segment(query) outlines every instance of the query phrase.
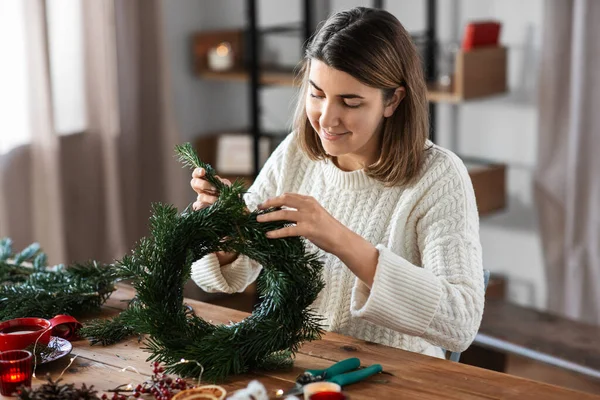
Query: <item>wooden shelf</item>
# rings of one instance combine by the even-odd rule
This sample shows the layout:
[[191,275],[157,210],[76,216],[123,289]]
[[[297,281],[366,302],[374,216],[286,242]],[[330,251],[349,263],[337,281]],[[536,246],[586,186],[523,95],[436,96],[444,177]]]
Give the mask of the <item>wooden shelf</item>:
[[[428,100],[431,102],[456,104],[465,101],[505,93],[507,89],[506,75],[507,49],[503,47],[493,47],[458,53],[456,58],[455,73],[451,85],[444,86],[434,83],[428,83]],[[295,79],[294,72],[289,70],[271,70],[267,68],[260,72],[260,82],[264,85],[299,86],[299,80]],[[249,75],[247,71],[238,68],[230,71],[219,72],[202,69],[197,70],[197,76],[203,79],[222,81],[249,82]]]
[[[235,70],[220,72],[205,70],[199,70],[196,75],[203,79],[221,81],[248,82],[250,78],[248,73],[243,70]],[[264,85],[298,86],[296,85],[293,72],[289,71],[264,71],[260,73],[260,83]]]
[[507,77],[506,73],[507,61],[507,47],[490,47],[464,52],[458,52],[455,62],[455,72],[450,85],[444,86],[434,83],[428,83],[428,100],[434,102],[457,103],[469,100],[486,97],[507,92]]

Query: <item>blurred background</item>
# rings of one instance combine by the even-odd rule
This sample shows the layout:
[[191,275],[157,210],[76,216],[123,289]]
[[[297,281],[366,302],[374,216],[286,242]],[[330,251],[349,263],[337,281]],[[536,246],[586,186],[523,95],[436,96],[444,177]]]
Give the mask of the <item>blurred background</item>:
[[[577,0],[405,0],[371,1],[327,0],[0,0],[0,237],[11,236],[17,249],[38,241],[56,264],[94,259],[109,262],[122,257],[146,232],[151,202],[168,202],[182,209],[196,198],[189,185],[191,174],[173,158],[174,145],[191,141],[200,155],[224,176],[244,179],[249,185],[270,152],[289,131],[298,87],[293,76],[307,38],[328,14],[355,6],[381,7],[394,14],[411,34],[421,53],[428,82],[433,141],[456,152],[469,167],[480,212],[484,267],[492,272],[481,335],[476,344],[483,353],[463,357],[465,362],[590,391],[600,391],[600,160],[592,153],[600,148],[600,74],[600,28],[592,22],[600,20],[600,2]],[[190,283],[188,296],[250,311],[256,297],[253,287],[235,296],[207,295]]]

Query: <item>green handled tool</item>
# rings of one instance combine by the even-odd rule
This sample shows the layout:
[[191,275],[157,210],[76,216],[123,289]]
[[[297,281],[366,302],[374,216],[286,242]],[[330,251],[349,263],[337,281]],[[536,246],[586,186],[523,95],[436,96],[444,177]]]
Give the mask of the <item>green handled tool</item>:
[[341,386],[344,386],[356,383],[383,370],[380,364],[375,364],[363,369],[359,369],[361,361],[357,358],[349,358],[334,364],[327,369],[313,370],[307,370],[296,379],[296,385],[291,389],[284,393],[278,393],[277,397],[302,394],[306,384],[319,381],[326,381],[335,383]]

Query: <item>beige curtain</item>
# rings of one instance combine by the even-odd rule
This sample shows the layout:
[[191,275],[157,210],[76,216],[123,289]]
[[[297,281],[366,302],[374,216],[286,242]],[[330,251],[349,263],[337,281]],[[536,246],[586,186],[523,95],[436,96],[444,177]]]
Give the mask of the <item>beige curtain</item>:
[[159,201],[174,204],[181,210],[192,198],[187,184],[189,174],[179,166],[173,156],[174,145],[180,142],[173,116],[168,66],[163,39],[162,2],[158,0],[105,0],[83,1],[84,47],[88,126],[85,132],[59,137],[54,130],[50,75],[49,71],[45,0],[26,0],[31,88],[31,116],[33,135],[31,145],[17,149],[0,159],[0,236],[11,236],[18,247],[34,241],[39,242],[48,254],[51,263],[67,263],[89,260],[111,261],[122,257],[147,231],[151,203]]
[[552,0],[545,2],[544,34],[540,70],[539,129],[538,163],[535,180],[535,188],[547,273],[549,310],[574,318],[600,325],[600,156],[600,62],[600,1],[570,0]]

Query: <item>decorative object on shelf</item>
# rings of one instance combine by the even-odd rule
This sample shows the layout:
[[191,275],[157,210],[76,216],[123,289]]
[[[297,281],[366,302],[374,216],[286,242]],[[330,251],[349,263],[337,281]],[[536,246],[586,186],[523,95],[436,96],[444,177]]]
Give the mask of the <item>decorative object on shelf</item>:
[[0,320],[27,317],[51,318],[59,314],[77,315],[97,311],[115,289],[115,283],[119,280],[116,267],[109,265],[103,265],[93,261],[83,264],[74,264],[67,267],[60,265],[52,267],[47,266],[45,253],[41,252],[39,244],[34,243],[19,253],[13,253],[11,238],[2,238],[0,242],[0,307]]
[[216,71],[224,71],[232,69],[234,65],[234,55],[230,43],[226,42],[222,42],[217,46],[210,49],[208,53],[208,66],[211,70]]
[[487,47],[494,47],[498,46],[500,33],[502,24],[498,21],[472,21],[466,25],[461,47],[461,50],[466,52],[476,48]]
[[[280,368],[290,366],[293,356],[303,342],[318,339],[322,335],[321,317],[309,309],[324,285],[321,276],[322,263],[316,253],[308,253],[304,241],[297,237],[274,240],[267,239],[266,232],[284,227],[288,222],[257,223],[256,216],[273,210],[248,212],[242,196],[246,190],[242,182],[236,181],[230,186],[223,184],[216,176],[213,168],[199,160],[191,145],[187,144],[175,147],[180,159],[186,166],[206,169],[206,178],[219,192],[219,199],[213,206],[193,212],[189,206],[181,214],[171,205],[155,205],[150,221],[151,235],[141,239],[134,251],[118,262],[121,275],[130,279],[136,290],[136,299],[113,321],[96,321],[92,327],[84,327],[80,333],[94,340],[109,343],[125,338],[119,326],[131,327],[131,332],[150,335],[146,345],[151,354],[149,358],[165,364],[168,371],[183,376],[195,376],[202,373],[202,378],[211,381],[221,380],[232,374],[241,374],[253,369]],[[195,315],[183,303],[183,285],[190,279],[192,262],[217,251],[235,252],[255,260],[263,266],[263,271],[256,284],[262,301],[250,316],[240,322],[223,325],[214,325]],[[196,360],[200,363],[177,363],[181,359]]]
[[466,52],[461,50],[457,51],[454,58],[452,86],[441,86],[438,82],[428,83],[428,101],[458,103],[466,100],[499,94],[507,92],[507,48],[500,46],[495,47],[487,47],[474,49]]
[[210,71],[221,72],[233,70],[239,71],[244,69],[243,61],[244,45],[244,30],[209,31],[199,32],[193,35],[192,56],[194,64],[194,68],[197,73],[204,71]]
[[101,400],[97,395],[97,391],[93,390],[93,385],[87,388],[86,384],[82,384],[81,388],[77,388],[72,384],[60,384],[61,378],[54,382],[49,375],[46,378],[48,382],[35,389],[20,389],[17,396],[19,400],[71,400],[75,399],[82,400]]
[[454,78],[455,68],[455,62],[456,56],[459,50],[459,45],[454,42],[450,42],[446,43],[440,43],[437,49],[437,81],[440,86],[445,87],[451,87]]
[[4,396],[10,396],[17,392],[17,389],[22,386],[27,387],[31,387],[32,371],[32,360],[33,356],[31,352],[24,350],[10,350],[6,351],[0,352],[0,393]]

